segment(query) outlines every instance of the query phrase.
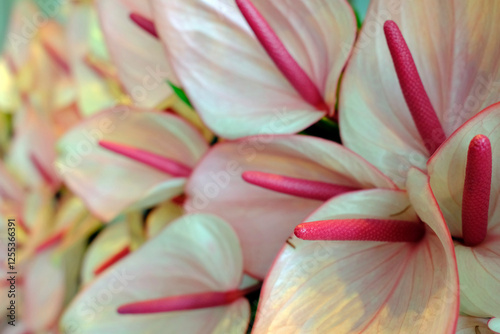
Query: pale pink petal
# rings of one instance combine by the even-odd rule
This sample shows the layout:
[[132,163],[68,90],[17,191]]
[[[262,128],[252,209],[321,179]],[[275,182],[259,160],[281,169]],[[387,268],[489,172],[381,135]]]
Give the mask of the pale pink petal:
[[130,14],[135,13],[152,20],[153,13],[148,0],[99,0],[97,5],[101,26],[111,56],[114,64],[117,68],[119,76],[128,93],[137,105],[149,108],[154,108],[172,94],[172,90],[166,81],[177,82],[168,62],[161,42],[141,28],[131,20]]
[[143,208],[179,195],[182,191],[186,179],[181,177],[175,178],[146,165],[102,148],[98,145],[98,141],[104,140],[145,150],[172,159],[189,167],[193,167],[206,150],[207,145],[199,133],[182,119],[165,113],[146,111],[133,108],[118,107],[104,111],[89,118],[67,133],[59,143],[60,154],[56,166],[69,187],[86,202],[92,212],[102,219],[108,221],[124,210],[135,204]]
[[466,314],[479,317],[500,317],[500,302],[498,297],[500,290],[500,229],[496,227],[494,236],[491,232],[485,241],[478,246],[474,247],[469,247],[457,242],[455,247],[460,277],[460,311]]
[[60,325],[63,330],[77,329],[82,333],[96,333],[107,332],[110,328],[119,329],[120,333],[163,332],[167,329],[176,333],[192,333],[211,332],[217,327],[224,333],[244,333],[249,316],[248,301],[239,300],[228,306],[187,311],[141,315],[119,315],[116,310],[122,304],[148,299],[203,292],[232,290],[238,287],[242,274],[242,257],[237,236],[228,225],[215,216],[203,215],[189,215],[179,219],[161,232],[158,236],[150,240],[139,249],[119,262],[111,269],[104,272],[76,297],[63,316]]
[[[435,153],[428,162],[428,171],[430,178],[430,184],[453,236],[462,238],[462,202],[468,147],[473,137],[480,134],[487,136],[490,140],[493,157],[493,162],[490,197],[489,224],[490,229],[496,228],[497,230],[500,225],[500,162],[499,158],[500,146],[500,104],[495,104],[486,109],[466,123],[447,140]],[[500,234],[500,230],[496,233]]]
[[305,136],[257,136],[237,141],[218,144],[207,154],[194,171],[186,188],[187,200],[185,207],[188,212],[210,212],[225,218],[236,230],[242,242],[245,262],[245,271],[258,278],[263,278],[279,250],[297,225],[315,209],[321,205],[322,201],[297,197],[279,193],[246,183],[241,176],[244,171],[259,171],[310,180],[320,181],[359,188],[391,188],[395,187],[387,178],[360,157],[339,145],[326,140]]
[[183,215],[184,211],[181,205],[175,203],[170,201],[159,206],[151,211],[148,215],[146,221],[146,234],[147,238],[152,238],[158,234],[169,224]]
[[126,223],[126,221],[118,221],[106,227],[103,231],[99,233],[95,240],[91,243],[85,255],[82,266],[81,276],[82,284],[87,284],[96,277],[95,270],[104,262],[119,252],[130,244],[130,237],[129,228]]
[[[222,137],[235,138],[262,133],[295,133],[315,122],[325,115],[324,111],[319,111],[306,102],[285,78],[266,53],[233,1],[181,0],[154,0],[155,22],[175,71],[201,117],[210,128]],[[345,1],[299,1],[291,5],[288,1],[280,0],[271,2],[253,1],[255,5],[276,33],[292,56],[310,77],[331,109],[334,104],[338,78],[348,56],[355,36],[355,21],[352,10]]]
[[457,327],[456,334],[496,334],[492,331],[488,328],[488,319],[474,317],[464,316],[459,316]]
[[403,184],[410,165],[424,170],[428,154],[411,117],[401,91],[383,31],[383,25],[386,20],[393,20],[398,24],[411,51],[424,86],[447,136],[473,115],[500,99],[500,90],[498,84],[500,77],[500,40],[494,38],[500,31],[500,6],[495,1],[486,1],[479,4],[457,0],[436,2],[431,0],[409,1],[376,0],[371,2],[364,24],[345,74],[340,97],[340,122],[343,141],[347,147],[362,155],[399,184]]
[[[453,251],[450,240],[444,245],[441,240],[441,231],[428,226],[424,239],[417,243],[396,243],[352,241],[306,241],[295,238],[289,241],[295,246],[286,245],[277,259],[264,285],[259,305],[254,333],[294,333],[303,332],[326,333],[454,333],[458,313],[457,282],[456,270],[453,259],[449,256]],[[366,190],[343,195],[332,199],[310,216],[307,221],[337,218],[360,218],[366,217],[414,220],[418,219],[404,192],[389,190]],[[433,219],[432,225],[444,226],[443,219],[431,213],[424,221],[429,222],[427,218]]]

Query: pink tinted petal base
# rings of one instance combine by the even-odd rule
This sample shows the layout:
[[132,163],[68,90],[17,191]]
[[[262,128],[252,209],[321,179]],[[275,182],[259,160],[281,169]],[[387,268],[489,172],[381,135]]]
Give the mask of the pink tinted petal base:
[[477,135],[471,140],[468,151],[465,178],[462,202],[462,228],[464,244],[468,246],[476,246],[483,242],[486,237],[488,225],[488,216],[491,185],[492,169],[492,151],[489,139],[483,135]]
[[100,274],[113,265],[129,254],[130,254],[130,248],[131,247],[127,246],[121,250],[117,253],[115,254],[105,261],[94,270],[94,273],[96,276]]
[[154,22],[141,15],[137,13],[131,13],[130,15],[130,19],[145,31],[154,37],[158,39],[159,37]]
[[171,159],[140,149],[117,143],[106,141],[99,141],[100,146],[108,150],[145,164],[165,173],[172,175],[174,177],[188,177],[191,173],[191,168]]
[[421,240],[425,234],[425,227],[423,223],[419,222],[406,221],[383,219],[338,219],[336,220],[327,220],[304,223],[297,226],[294,232],[297,237],[304,240],[325,240],[348,241],[369,241],[392,242],[417,242]]
[[314,106],[319,110],[327,112],[329,109],[316,85],[290,54],[279,38],[264,18],[255,7],[250,0],[236,0],[236,3],[241,12],[255,34],[260,43],[281,72],[301,96],[310,104]]
[[384,30],[387,42],[399,81],[402,92],[418,131],[429,153],[432,154],[441,144],[446,138],[443,128],[426,92],[414,61],[411,53],[396,23],[390,20],[385,22],[384,26]]
[[298,178],[284,176],[276,174],[253,171],[247,171],[242,174],[242,178],[247,182],[251,184],[277,192],[304,198],[325,201],[335,196],[348,192],[358,190],[357,188],[339,185],[318,181],[307,180]]
[[191,310],[228,305],[232,303],[238,299],[243,297],[247,294],[257,290],[260,288],[260,284],[241,290],[235,290],[224,292],[209,292],[187,295],[175,296],[145,301],[123,305],[118,308],[117,312],[121,314],[146,314],[178,311]]

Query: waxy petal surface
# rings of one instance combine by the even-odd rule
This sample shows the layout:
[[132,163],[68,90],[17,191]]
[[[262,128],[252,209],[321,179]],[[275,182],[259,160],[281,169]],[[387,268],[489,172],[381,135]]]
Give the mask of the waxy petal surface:
[[287,239],[293,232],[294,228],[315,209],[321,205],[322,201],[302,198],[275,192],[245,182],[242,178],[242,173],[249,170],[276,174],[303,179],[325,182],[359,188],[395,188],[391,181],[360,157],[339,145],[326,140],[305,136],[256,136],[236,141],[218,144],[206,155],[194,171],[186,187],[187,200],[184,208],[189,212],[210,212],[225,218],[236,230],[242,243],[246,271],[258,278],[264,278],[274,258]]
[[[325,111],[318,111],[301,97],[278,69],[257,39],[233,1],[187,0],[154,0],[155,22],[175,71],[201,117],[214,132],[225,138],[235,138],[262,133],[284,134],[297,132],[307,127],[325,115]],[[354,13],[345,0],[327,1],[320,0],[291,2],[280,0],[276,1],[252,1],[255,6],[278,36],[287,50],[317,86],[327,104],[332,109],[335,103],[338,78],[350,52],[356,33]]]
[[478,3],[457,0],[436,2],[431,0],[417,1],[404,1],[376,0],[371,2],[364,24],[345,73],[340,96],[340,127],[344,144],[364,157],[393,179],[399,185],[404,185],[408,169],[413,165],[425,171],[425,164],[429,155],[412,119],[402,94],[383,31],[383,25],[386,20],[392,20],[397,23],[409,47],[426,91],[447,136],[479,111],[500,99],[500,39],[492,37],[500,34],[500,5],[494,1],[485,1]]
[[[215,291],[224,291],[237,289],[242,277],[242,258],[238,239],[231,227],[213,215],[189,215],[179,219],[136,251],[105,272],[77,296],[62,318],[61,327],[66,330],[77,327],[81,333],[105,332],[111,328],[120,328],[120,333],[161,332],[167,328],[173,332],[180,333],[212,332],[217,333],[244,333],[249,319],[249,306],[246,300],[240,299],[227,306],[188,311],[142,315],[119,315],[116,311],[119,306],[127,303],[170,296]],[[109,302],[99,302],[99,298],[108,298]],[[97,304],[89,304],[97,297]]]

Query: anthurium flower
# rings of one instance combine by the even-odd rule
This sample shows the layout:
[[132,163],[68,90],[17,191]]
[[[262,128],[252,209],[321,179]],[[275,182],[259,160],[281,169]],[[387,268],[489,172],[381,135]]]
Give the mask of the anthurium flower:
[[360,191],[342,195],[332,199],[321,207],[296,228],[295,234],[304,240],[293,238],[290,245],[286,245],[276,260],[264,284],[254,329],[254,333],[301,333],[305,332],[324,333],[455,333],[458,315],[458,277],[452,241],[441,213],[428,185],[426,175],[414,170],[409,180],[412,191],[408,196],[404,191],[377,189]]
[[[85,255],[81,274],[83,284],[86,284],[130,254],[133,249],[132,235],[129,223],[130,216],[122,215],[106,227],[96,238],[91,244]],[[155,208],[148,214],[145,224],[145,233],[147,238],[150,239],[157,235],[170,223],[181,217],[183,213],[182,207],[174,202],[166,202]]]
[[167,81],[178,83],[171,69],[162,45],[158,37],[141,27],[142,22],[152,22],[153,13],[149,1],[137,0],[101,0],[96,2],[101,26],[113,63],[117,67],[119,76],[126,90],[136,104],[143,107],[150,108],[156,107],[173,93]]
[[87,119],[65,135],[58,144],[60,153],[56,165],[69,188],[84,200],[94,214],[105,221],[109,221],[126,209],[142,208],[149,207],[182,194],[184,185],[193,167],[208,148],[207,144],[198,132],[183,120],[171,114],[141,110],[134,107],[116,107],[101,112]]
[[454,239],[461,284],[461,311],[469,315],[480,317],[500,317],[500,301],[498,297],[500,290],[500,198],[500,171],[499,167],[500,145],[498,128],[500,124],[500,104],[495,104],[484,110],[460,127],[435,153],[428,162],[429,181]]
[[81,333],[105,332],[112,328],[123,333],[152,332],[195,333],[199,332],[216,333],[246,333],[250,312],[248,301],[244,298],[245,290],[238,290],[243,274],[243,263],[238,238],[229,225],[217,217],[209,215],[188,215],[177,220],[166,228],[156,237],[103,273],[78,295],[66,311],[60,323],[61,330],[68,331],[77,330]]
[[500,99],[500,68],[499,64],[500,42],[495,36],[500,32],[498,17],[500,9],[493,0],[476,3],[455,0],[436,2],[431,0],[417,1],[403,1],[375,0],[370,3],[370,7],[343,79],[339,103],[341,136],[346,146],[364,157],[389,176],[399,185],[404,185],[407,171],[412,165],[425,170],[428,158],[459,126],[483,109]]
[[246,273],[259,278],[264,278],[276,255],[297,225],[324,202],[334,196],[345,192],[367,188],[396,188],[391,181],[362,158],[339,145],[330,141],[307,136],[282,135],[269,137],[265,136],[255,136],[232,142],[225,142],[215,145],[197,166],[190,178],[186,188],[187,199],[185,205],[186,212],[210,212],[225,218],[236,230],[242,243]]
[[302,130],[327,115],[333,116],[339,77],[348,57],[356,35],[356,20],[352,9],[346,1],[297,1],[292,4],[288,1],[262,1],[238,0],[234,3],[227,1],[189,0],[153,0],[153,5],[156,28],[165,45],[172,67],[205,123],[216,133],[225,138],[235,138],[262,133],[290,134]]

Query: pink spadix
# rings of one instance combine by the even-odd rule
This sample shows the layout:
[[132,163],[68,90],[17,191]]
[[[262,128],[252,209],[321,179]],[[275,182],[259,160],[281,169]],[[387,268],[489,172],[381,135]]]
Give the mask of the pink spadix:
[[71,69],[68,63],[62,56],[51,44],[47,42],[43,42],[42,45],[49,56],[54,62],[60,68],[67,74],[71,74]]
[[304,240],[321,240],[344,241],[369,241],[392,242],[417,242],[422,239],[425,233],[425,225],[421,222],[405,221],[385,219],[339,219],[335,220],[327,220],[304,223],[297,226],[294,232],[297,237]]
[[103,272],[108,268],[119,261],[123,258],[130,254],[130,248],[131,247],[127,246],[121,250],[117,253],[113,255],[109,258],[106,260],[94,270],[94,274],[97,275],[101,274]]
[[260,284],[241,290],[233,290],[225,292],[207,292],[194,294],[174,296],[132,303],[121,306],[118,309],[118,313],[123,314],[144,314],[179,311],[194,310],[204,308],[215,307],[227,305],[232,303],[238,299],[244,297],[245,295],[257,290],[260,286]]
[[247,171],[242,174],[242,178],[249,183],[270,190],[286,194],[304,198],[325,201],[333,197],[346,192],[358,190],[357,188],[347,186],[343,186],[324,182],[301,179],[274,174],[255,171]]
[[184,165],[174,160],[147,151],[122,144],[106,141],[99,141],[100,146],[108,150],[124,156],[152,167],[158,170],[171,175],[174,177],[185,177],[189,176],[191,172],[191,168]]
[[468,151],[465,177],[462,204],[462,232],[465,246],[475,246],[483,242],[487,235],[489,203],[490,197],[492,170],[492,154],[491,145],[489,139],[483,135],[477,135],[471,140]]
[[64,229],[54,234],[38,245],[35,249],[35,253],[40,253],[60,243],[62,240],[67,231],[68,230]]
[[50,174],[41,163],[34,153],[30,154],[30,159],[33,165],[39,174],[46,184],[47,184],[54,187],[57,185],[57,182]]
[[129,16],[132,21],[136,24],[142,29],[151,35],[156,38],[159,38],[159,36],[155,26],[154,22],[143,16],[137,13],[133,12],[129,15]]
[[446,138],[445,133],[423,85],[411,53],[397,25],[394,21],[386,21],[384,25],[384,30],[387,42],[399,81],[401,89],[410,112],[419,133],[430,155],[434,152]]
[[321,111],[329,112],[330,108],[326,104],[320,92],[315,84],[290,54],[279,38],[264,18],[255,7],[250,0],[236,0],[236,3],[244,17],[255,34],[262,46],[281,72],[295,89],[304,99],[307,102]]

